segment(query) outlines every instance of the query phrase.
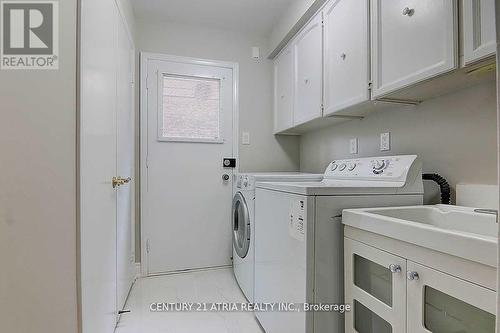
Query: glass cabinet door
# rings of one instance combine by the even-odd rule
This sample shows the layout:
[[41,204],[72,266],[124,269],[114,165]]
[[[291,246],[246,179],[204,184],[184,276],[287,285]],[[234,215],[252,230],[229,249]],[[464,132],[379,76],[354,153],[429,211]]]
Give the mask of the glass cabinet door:
[[346,313],[346,332],[371,333],[399,333],[404,332],[406,325],[406,260],[402,258],[345,237],[344,247],[345,267],[345,303],[352,305],[352,311]]
[[408,333],[426,333],[430,332],[441,333],[495,333],[496,292],[480,286],[415,263],[408,261],[407,284],[408,314]]

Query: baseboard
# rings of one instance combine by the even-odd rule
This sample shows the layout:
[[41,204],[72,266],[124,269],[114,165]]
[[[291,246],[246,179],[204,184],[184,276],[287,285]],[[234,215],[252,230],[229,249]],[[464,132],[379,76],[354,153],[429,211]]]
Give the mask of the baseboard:
[[135,263],[135,279],[137,279],[141,277],[142,277],[141,268],[141,263],[139,262],[140,263]]
[[172,275],[188,273],[199,272],[215,270],[231,268],[233,266],[231,265],[223,265],[219,266],[215,266],[198,268],[190,269],[180,270],[150,274],[147,276],[140,276],[143,277],[156,277],[161,276]]

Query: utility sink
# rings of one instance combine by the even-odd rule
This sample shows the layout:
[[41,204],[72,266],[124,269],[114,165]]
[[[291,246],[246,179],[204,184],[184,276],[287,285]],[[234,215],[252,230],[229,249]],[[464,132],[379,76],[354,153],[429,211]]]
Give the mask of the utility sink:
[[476,212],[474,208],[445,205],[435,205],[431,206],[417,206],[382,208],[354,209],[343,210],[343,223],[349,226],[378,234],[438,251],[495,267],[497,266],[497,233],[498,226],[495,215]]

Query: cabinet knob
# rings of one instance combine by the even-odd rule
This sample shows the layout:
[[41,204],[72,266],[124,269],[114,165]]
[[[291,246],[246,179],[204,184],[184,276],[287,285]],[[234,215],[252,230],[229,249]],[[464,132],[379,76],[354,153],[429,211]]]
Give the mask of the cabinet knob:
[[310,83],[309,82],[309,79],[308,78],[304,78],[305,85],[306,84]]
[[419,274],[417,272],[413,271],[408,271],[407,274],[407,279],[412,281],[413,280],[418,280],[419,278]]
[[346,54],[344,53],[342,53],[340,57],[341,57],[342,60],[345,60],[346,58]]
[[394,264],[390,264],[389,266],[389,270],[393,273],[400,273],[402,270],[400,265]]
[[403,10],[402,14],[405,16],[412,16],[414,14],[415,10],[411,8],[407,7],[406,6]]

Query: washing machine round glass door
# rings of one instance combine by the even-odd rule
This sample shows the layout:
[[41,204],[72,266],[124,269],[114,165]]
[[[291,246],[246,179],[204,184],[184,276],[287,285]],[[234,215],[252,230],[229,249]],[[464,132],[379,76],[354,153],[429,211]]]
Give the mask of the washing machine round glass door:
[[235,250],[239,257],[244,258],[247,254],[249,249],[250,243],[250,239],[251,235],[249,210],[245,199],[241,192],[239,192],[234,195],[232,206],[232,214],[233,236],[233,246]]

